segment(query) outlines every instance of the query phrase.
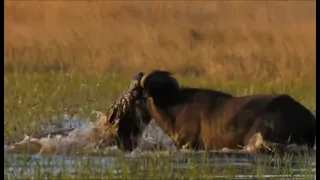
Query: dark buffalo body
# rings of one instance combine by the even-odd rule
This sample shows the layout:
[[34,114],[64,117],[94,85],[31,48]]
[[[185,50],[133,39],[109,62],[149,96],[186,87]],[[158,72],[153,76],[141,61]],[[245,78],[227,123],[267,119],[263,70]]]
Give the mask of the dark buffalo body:
[[205,149],[238,148],[246,145],[251,137],[256,133],[260,132],[265,140],[277,143],[286,144],[294,143],[300,145],[306,144],[311,148],[314,146],[316,133],[316,120],[313,114],[309,110],[289,96],[284,94],[264,94],[236,97],[229,94],[218,91],[207,89],[184,87],[180,87],[175,78],[171,77],[170,73],[163,71],[154,71],[142,78],[141,83],[147,97],[147,108],[152,117],[157,123],[173,140],[179,149],[185,144],[194,149]]

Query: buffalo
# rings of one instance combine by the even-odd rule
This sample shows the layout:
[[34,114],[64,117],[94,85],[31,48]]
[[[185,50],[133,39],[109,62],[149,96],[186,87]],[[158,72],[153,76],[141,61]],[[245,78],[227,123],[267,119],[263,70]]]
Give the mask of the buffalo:
[[[170,72],[164,71],[156,70],[141,77],[140,84],[143,89],[146,108],[151,116],[155,121],[171,138],[178,149],[186,147],[194,149],[214,150],[226,148],[233,149],[238,149],[251,144],[254,139],[261,136],[265,142],[269,142],[277,144],[287,144],[306,145],[310,148],[314,147],[316,132],[316,118],[308,109],[288,95],[284,94],[260,94],[241,96],[236,96],[223,92],[210,89],[187,87],[180,87],[178,81],[174,78]],[[257,151],[266,146],[256,146],[252,151]]]

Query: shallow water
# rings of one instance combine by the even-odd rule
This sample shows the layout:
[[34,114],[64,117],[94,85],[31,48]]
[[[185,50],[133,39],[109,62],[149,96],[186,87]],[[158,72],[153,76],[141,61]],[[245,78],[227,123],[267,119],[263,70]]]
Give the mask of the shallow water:
[[[102,170],[106,170],[112,167],[114,168],[114,174],[121,174],[121,170],[116,168],[120,163],[124,161],[132,168],[138,163],[143,164],[143,162],[149,161],[152,157],[154,158],[154,152],[142,152],[138,154],[128,153],[123,156],[124,159],[114,156],[75,156],[53,155],[34,155],[12,154],[4,154],[4,170],[8,178],[17,178],[38,172],[40,168],[41,173],[54,173],[52,174],[63,173],[76,174],[81,171],[88,171],[92,173],[101,171]],[[217,152],[214,152],[207,154],[206,163],[201,163],[204,153],[202,152],[185,153],[178,153],[169,155],[165,153],[162,154],[161,161],[165,161],[166,160],[170,162],[173,169],[183,169],[188,170],[190,167],[190,156],[193,160],[193,166],[208,166],[214,168],[221,168],[230,166],[233,166],[239,174],[235,175],[237,179],[246,179],[255,177],[256,175],[241,173],[246,169],[252,169],[251,172],[255,172],[256,167],[259,162],[264,161],[268,162],[270,165],[265,167],[265,174],[261,177],[268,178],[290,178],[308,178],[306,179],[315,178],[303,175],[308,169],[315,177],[316,167],[315,159],[306,159],[304,163],[309,168],[303,169],[298,166],[298,160],[294,158],[291,159],[289,163],[291,167],[291,172],[289,174],[283,175],[271,174],[275,171],[270,158],[255,155],[251,155],[242,153],[236,154],[229,154]],[[226,176],[222,173],[217,175],[213,178],[222,178]],[[301,161],[299,165],[301,166]]]
[[[115,175],[120,175],[122,171],[118,167],[121,163],[119,159],[126,162],[133,171],[137,164],[143,164],[158,156],[158,160],[169,162],[172,169],[185,170],[190,169],[190,157],[194,166],[204,166],[212,168],[223,168],[232,165],[236,170],[236,179],[242,179],[255,178],[257,173],[257,165],[262,162],[267,163],[262,177],[274,179],[274,178],[315,179],[316,163],[315,156],[306,158],[302,164],[296,156],[288,159],[286,165],[291,167],[290,173],[279,173],[284,175],[275,174],[275,166],[276,162],[270,157],[243,153],[232,153],[212,152],[206,155],[205,162],[203,162],[204,152],[174,152],[175,149],[170,138],[152,121],[147,127],[143,133],[138,149],[132,152],[116,156],[115,155],[101,156],[51,155],[33,155],[4,153],[4,170],[7,178],[18,179],[34,173],[45,173],[56,174],[60,173],[77,174],[78,172],[87,171],[92,173],[112,168]],[[62,124],[63,128],[77,128],[85,126],[89,124],[77,117],[71,117],[64,114],[64,119]],[[221,173],[214,176],[206,177],[203,174],[202,178],[226,178],[222,170]],[[153,152],[145,151],[156,147],[161,147],[162,151]],[[310,177],[302,174],[312,174],[314,177]],[[51,125],[50,129],[56,128]],[[253,173],[247,174],[248,170]],[[167,177],[170,178],[170,172]],[[313,171],[307,173],[305,171]],[[279,164],[276,166],[279,168]]]

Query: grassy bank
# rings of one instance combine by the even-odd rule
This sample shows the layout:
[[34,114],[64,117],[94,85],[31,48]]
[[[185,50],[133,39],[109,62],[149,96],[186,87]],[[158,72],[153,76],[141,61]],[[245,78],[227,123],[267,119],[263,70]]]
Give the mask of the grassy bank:
[[106,2],[79,1],[75,2],[55,1],[48,2],[28,1],[4,1],[4,47],[6,71],[55,71],[104,74],[143,71],[157,68],[163,68],[185,75],[208,76],[217,79],[227,79],[237,77],[242,77],[249,80],[271,78],[296,80],[297,79],[314,78],[316,70],[315,61],[316,43],[316,12],[315,1],[255,2],[185,2]]

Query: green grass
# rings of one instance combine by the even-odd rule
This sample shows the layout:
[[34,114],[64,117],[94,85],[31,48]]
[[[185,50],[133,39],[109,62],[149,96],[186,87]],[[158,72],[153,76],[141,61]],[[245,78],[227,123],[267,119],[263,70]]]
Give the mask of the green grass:
[[[4,137],[5,141],[9,142],[21,140],[24,134],[28,134],[40,131],[40,124],[46,125],[50,122],[49,118],[54,115],[60,115],[64,113],[73,114],[77,114],[81,117],[88,117],[92,110],[105,111],[110,103],[118,97],[122,90],[124,90],[133,75],[93,76],[86,76],[77,74],[33,73],[26,74],[16,73],[5,73],[4,78]],[[286,166],[282,167],[282,163],[275,163],[272,169],[268,163],[260,163],[248,169],[237,170],[232,164],[224,168],[218,167],[208,167],[207,158],[204,158],[202,162],[197,162],[190,156],[186,164],[187,169],[175,168],[168,158],[161,158],[155,156],[135,162],[130,162],[119,156],[119,167],[122,173],[118,178],[123,179],[194,179],[209,178],[218,174],[228,174],[228,178],[232,179],[237,174],[248,174],[261,175],[267,173],[287,174],[289,175],[294,173],[293,168],[288,161]],[[238,95],[242,95],[254,93],[285,93],[289,94],[313,111],[316,107],[316,85],[314,80],[306,81],[263,80],[249,81],[245,79],[231,79],[227,81],[222,81],[217,78],[207,79],[203,79],[191,77],[177,77],[181,84],[196,87],[213,88],[229,92]],[[94,173],[87,168],[92,166],[90,160],[86,160],[77,165],[79,169],[79,174],[71,174],[67,172],[56,174],[51,173],[47,174],[42,172],[41,165],[35,168],[33,174],[25,175],[16,178],[33,179],[54,178],[65,179],[76,178],[97,178],[112,179],[117,177],[112,173],[115,167],[107,168],[103,168],[96,165],[97,169]],[[308,170],[304,174],[312,174],[310,165],[306,165],[302,161],[300,166]],[[9,166],[11,162],[7,162],[4,166]],[[5,179],[9,179],[9,175],[5,175]],[[5,169],[5,174],[8,173]]]

